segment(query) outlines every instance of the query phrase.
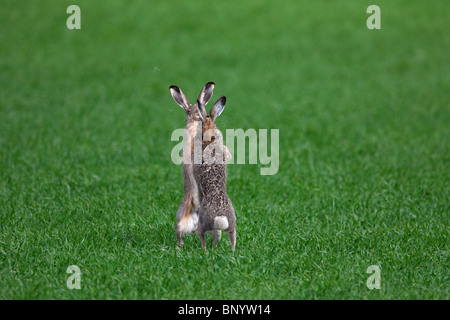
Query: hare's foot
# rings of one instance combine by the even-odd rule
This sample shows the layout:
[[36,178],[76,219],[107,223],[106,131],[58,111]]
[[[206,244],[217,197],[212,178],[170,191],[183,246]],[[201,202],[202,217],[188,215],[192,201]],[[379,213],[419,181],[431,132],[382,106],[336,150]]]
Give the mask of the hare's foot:
[[222,232],[220,231],[222,230],[210,230],[212,231],[207,231],[206,234],[210,235],[212,238],[212,244],[213,248],[216,248],[218,244],[218,243],[221,239]]
[[213,248],[216,248],[218,244],[221,239],[221,230],[213,230],[211,234],[213,238]]
[[176,229],[177,241],[177,248],[183,246],[184,243],[182,237],[183,237],[183,233],[179,231],[178,230],[177,226],[175,229]]
[[206,245],[205,236],[205,232],[199,228],[198,231],[199,236],[201,243],[201,245],[205,252],[206,252]]
[[236,231],[234,228],[232,231],[228,233],[230,241],[232,251],[235,251],[236,237]]
[[179,236],[177,232],[177,236],[178,241],[177,242],[176,249],[181,249],[184,244],[183,240],[181,235],[180,234]]

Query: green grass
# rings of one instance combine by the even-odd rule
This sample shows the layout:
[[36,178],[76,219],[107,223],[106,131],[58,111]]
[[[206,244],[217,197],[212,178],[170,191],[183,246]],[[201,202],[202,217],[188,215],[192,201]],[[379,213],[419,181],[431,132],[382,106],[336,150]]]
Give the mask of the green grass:
[[[163,2],[159,1],[0,1],[0,299],[449,299],[449,205],[450,43],[447,1],[294,1]],[[224,238],[217,249],[203,254],[197,235],[186,237],[184,249],[175,251],[175,214],[182,196],[182,170],[171,162],[171,131],[184,126],[185,115],[170,97],[168,86],[178,84],[193,102],[205,82],[216,81],[215,97],[227,95],[227,107],[217,122],[220,129],[233,128],[280,129],[280,170],[275,176],[260,176],[258,165],[229,165],[228,170],[228,190],[237,214],[237,252],[230,252],[228,238]],[[66,27],[66,6],[76,3],[81,7],[82,30],[69,31]],[[66,268],[74,263],[82,269],[82,290],[68,290]],[[366,8],[372,4],[380,5],[382,30],[366,29]],[[381,266],[381,290],[368,290],[366,268],[372,264]]]

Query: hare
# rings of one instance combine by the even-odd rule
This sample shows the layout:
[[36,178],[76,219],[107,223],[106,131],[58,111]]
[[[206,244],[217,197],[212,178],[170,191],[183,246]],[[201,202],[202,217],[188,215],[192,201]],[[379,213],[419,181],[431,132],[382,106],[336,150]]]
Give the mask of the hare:
[[[213,246],[216,247],[219,240],[222,230],[228,233],[232,251],[235,251],[236,235],[236,218],[234,209],[226,190],[226,165],[225,161],[228,156],[224,152],[222,135],[216,126],[215,121],[217,117],[221,114],[225,107],[226,99],[223,95],[214,105],[207,117],[206,113],[205,106],[200,100],[196,103],[199,109],[198,114],[202,121],[202,133],[203,137],[202,148],[202,164],[194,164],[194,175],[199,185],[201,191],[202,197],[199,210],[198,232],[200,239],[202,248],[206,251],[205,236],[205,232],[211,232],[213,237]],[[210,148],[215,144],[215,148]]]
[[[191,161],[183,161],[182,167],[183,169],[183,183],[184,195],[177,212],[177,221],[175,227],[177,238],[177,247],[183,246],[183,236],[189,234],[197,232],[198,218],[198,211],[200,204],[201,196],[197,181],[195,179],[193,173],[194,136],[197,131],[201,131],[201,118],[199,117],[197,104],[191,105],[184,93],[176,86],[172,85],[169,89],[173,98],[178,105],[184,109],[187,115],[186,120],[186,135],[184,143],[191,143],[190,148],[182,148],[185,150],[190,150],[189,154],[183,154],[183,159],[190,158]],[[196,100],[205,106],[211,98],[215,86],[214,82],[207,82]],[[224,149],[229,159],[231,156],[225,146]]]
[[[183,170],[183,185],[184,195],[177,212],[177,222],[175,227],[177,238],[177,245],[179,246],[183,245],[183,235],[196,232],[198,220],[198,210],[200,203],[200,198],[198,186],[193,175],[193,161],[187,163],[183,162],[182,166]],[[169,89],[173,98],[178,105],[184,109],[187,115],[186,120],[186,134],[193,138],[201,119],[198,114],[198,109],[197,105],[191,105],[184,93],[176,86],[172,85]],[[206,105],[212,96],[215,84],[212,82],[208,82],[199,94],[198,101],[200,101]],[[192,143],[191,150],[193,149],[193,139],[184,139],[185,143]],[[193,155],[191,151],[191,160],[193,160]],[[182,155],[186,156],[190,155]]]

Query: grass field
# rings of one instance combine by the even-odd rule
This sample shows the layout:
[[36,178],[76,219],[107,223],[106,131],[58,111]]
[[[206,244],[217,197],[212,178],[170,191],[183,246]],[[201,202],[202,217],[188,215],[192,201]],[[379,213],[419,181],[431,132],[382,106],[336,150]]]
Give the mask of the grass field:
[[[447,1],[260,1],[192,2],[180,1],[19,1],[0,1],[0,299],[450,299],[449,249],[450,17]],[[228,104],[217,122],[219,129],[280,129],[280,168],[275,176],[260,176],[260,165],[228,165],[228,191],[237,214],[237,248],[232,254],[227,237],[205,256],[196,235],[186,237],[183,250],[176,251],[175,214],[183,194],[181,166],[172,164],[170,154],[176,143],[170,140],[173,129],[184,127],[185,114],[170,97],[168,86],[175,83],[194,101],[203,85],[210,80],[216,83],[213,100],[226,94]],[[81,6],[81,30],[66,29],[67,7],[72,3]],[[373,3],[381,7],[381,30],[368,30],[366,8]],[[81,267],[81,290],[68,290],[66,268],[72,264]],[[368,266],[377,264],[381,269],[381,290],[369,290],[366,285]]]

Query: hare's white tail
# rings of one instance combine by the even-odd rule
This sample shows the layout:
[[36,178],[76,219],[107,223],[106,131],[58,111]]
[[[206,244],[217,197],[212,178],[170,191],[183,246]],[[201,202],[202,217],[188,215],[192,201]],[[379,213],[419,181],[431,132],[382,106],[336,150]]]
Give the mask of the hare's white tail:
[[214,229],[219,230],[226,230],[229,226],[228,219],[224,216],[218,216],[214,218]]

